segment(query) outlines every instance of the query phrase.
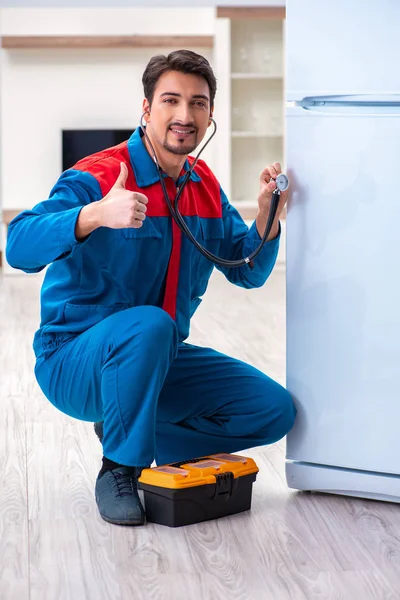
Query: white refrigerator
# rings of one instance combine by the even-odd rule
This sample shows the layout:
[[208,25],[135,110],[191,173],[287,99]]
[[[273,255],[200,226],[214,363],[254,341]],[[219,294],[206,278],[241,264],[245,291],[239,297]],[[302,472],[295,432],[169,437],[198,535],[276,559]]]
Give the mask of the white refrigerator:
[[286,162],[292,190],[287,218],[287,387],[294,397],[298,412],[296,423],[287,438],[286,473],[288,487],[400,502],[400,106],[400,0],[387,0],[371,3],[361,0],[286,0]]

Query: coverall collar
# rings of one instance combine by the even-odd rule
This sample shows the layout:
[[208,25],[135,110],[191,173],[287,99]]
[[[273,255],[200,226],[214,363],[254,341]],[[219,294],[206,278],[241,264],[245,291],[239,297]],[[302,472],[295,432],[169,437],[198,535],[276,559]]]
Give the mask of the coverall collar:
[[[139,187],[144,187],[149,186],[159,181],[156,165],[147,150],[142,140],[143,135],[140,127],[137,127],[133,134],[131,136],[128,141],[128,150],[136,181]],[[186,159],[179,177],[180,179],[190,167],[188,159]],[[193,182],[197,182],[201,181],[201,178],[194,169],[190,178]]]

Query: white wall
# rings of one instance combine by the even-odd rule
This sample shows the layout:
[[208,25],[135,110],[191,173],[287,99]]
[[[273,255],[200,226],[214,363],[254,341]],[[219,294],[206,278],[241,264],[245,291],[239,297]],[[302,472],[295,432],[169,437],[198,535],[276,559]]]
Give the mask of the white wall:
[[4,8],[1,12],[1,35],[96,35],[130,35],[150,34],[159,35],[213,35],[214,27],[215,9],[211,7],[205,8],[160,8],[156,10],[142,7],[138,8],[31,8],[18,9],[12,8]]
[[[147,48],[143,49],[37,50],[3,50],[0,63],[1,199],[2,208],[28,208],[48,197],[49,191],[61,172],[61,129],[67,128],[134,128],[138,123],[143,95],[141,76],[149,58],[157,52],[167,53],[169,49]],[[161,9],[157,11],[157,19],[150,18],[151,9],[2,9],[0,23],[1,35],[61,35],[147,34],[187,34],[210,35],[214,34],[215,14],[214,8],[186,9]],[[216,146],[211,144],[203,155],[212,168]],[[214,64],[211,49],[193,48],[204,55]]]
[[[84,6],[99,7],[104,7],[108,6],[117,7],[137,7],[141,6],[152,7],[188,7],[188,0],[0,0],[0,7],[67,7],[80,7]],[[246,0],[191,0],[190,5],[192,7],[229,6],[242,6],[247,4],[253,6],[285,6],[285,0],[252,0],[249,2]]]

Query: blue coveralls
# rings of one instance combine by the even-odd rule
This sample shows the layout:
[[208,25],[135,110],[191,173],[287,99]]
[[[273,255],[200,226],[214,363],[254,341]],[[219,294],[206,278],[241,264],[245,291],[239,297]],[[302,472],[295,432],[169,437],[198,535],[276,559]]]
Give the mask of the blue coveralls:
[[[55,407],[74,418],[89,421],[104,421],[103,453],[107,458],[126,466],[147,466],[154,460],[160,464],[221,452],[232,452],[277,441],[291,429],[295,415],[292,399],[284,388],[253,367],[210,349],[187,344],[190,321],[206,289],[213,267],[181,233],[169,215],[154,164],[146,150],[138,128],[127,142],[88,157],[63,173],[52,190],[49,199],[18,215],[10,224],[7,245],[7,260],[14,267],[27,272],[38,272],[48,266],[41,292],[41,324],[34,337],[35,375],[44,394]],[[261,242],[255,224],[248,228],[236,210],[231,206],[213,174],[203,161],[199,161],[180,200],[180,210],[192,232],[202,244],[217,255],[231,259],[247,256]],[[105,196],[117,179],[122,161],[129,167],[126,189],[143,192],[149,199],[147,217],[142,227],[117,230],[101,227],[79,243],[75,236],[75,225],[82,207]],[[220,268],[231,283],[247,288],[263,286],[275,263],[280,236],[267,243],[252,265],[236,269]],[[165,175],[168,192],[173,197],[192,159],[188,158],[177,182]]]

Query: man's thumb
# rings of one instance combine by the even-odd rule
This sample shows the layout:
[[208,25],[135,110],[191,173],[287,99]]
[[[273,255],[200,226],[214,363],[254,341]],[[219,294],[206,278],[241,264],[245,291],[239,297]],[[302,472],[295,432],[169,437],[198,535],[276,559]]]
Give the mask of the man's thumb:
[[120,165],[120,172],[118,177],[113,187],[120,187],[124,188],[125,186],[128,175],[128,169],[126,165],[126,164],[121,162]]

